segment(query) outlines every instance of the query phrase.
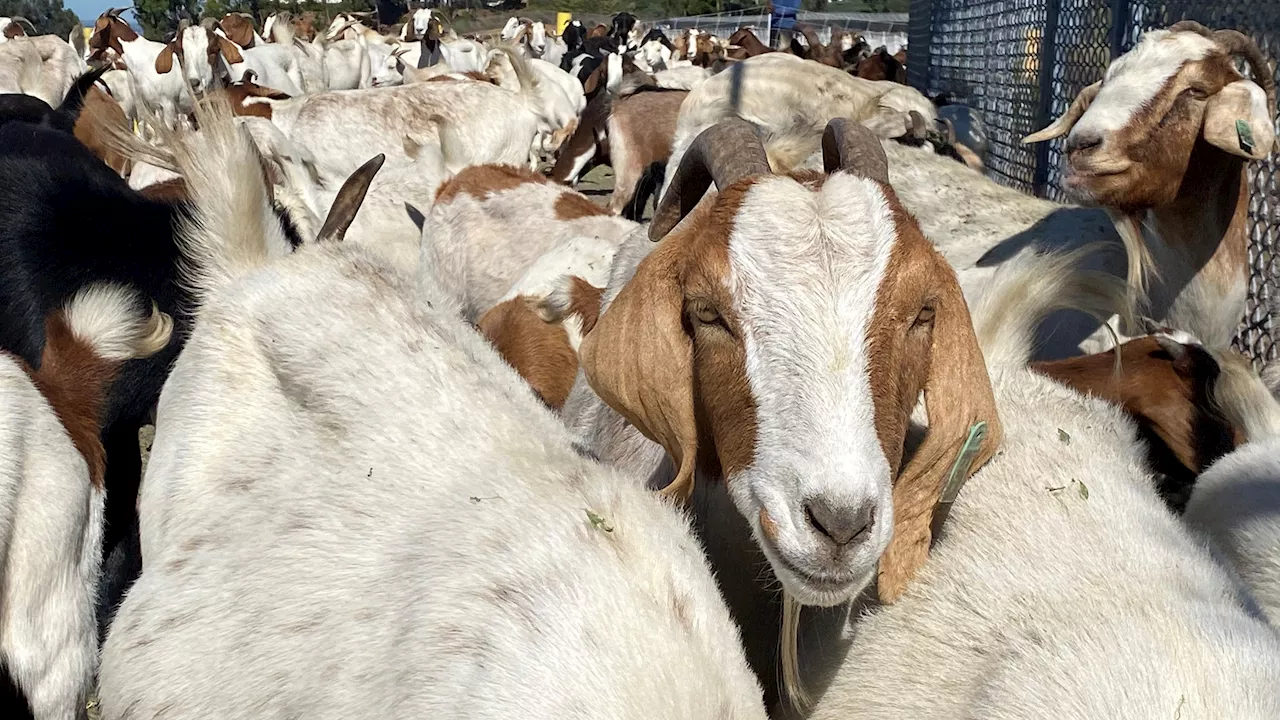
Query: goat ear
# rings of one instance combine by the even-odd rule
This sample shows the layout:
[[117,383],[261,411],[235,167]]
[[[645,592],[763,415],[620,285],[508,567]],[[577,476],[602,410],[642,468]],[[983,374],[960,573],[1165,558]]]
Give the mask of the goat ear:
[[155,71],[159,74],[164,74],[172,71],[174,60],[174,46],[171,42],[163,48],[155,60]]
[[1031,144],[1053,139],[1063,136],[1069,133],[1076,123],[1088,108],[1101,88],[1102,82],[1100,81],[1082,90],[1065,113],[1047,127],[1023,138],[1022,144]]
[[1255,160],[1264,159],[1272,150],[1276,140],[1271,110],[1268,106],[1266,94],[1261,87],[1249,80],[1240,80],[1229,84],[1209,99],[1206,108],[1202,133],[1205,140],[1215,146],[1229,153]]
[[239,47],[223,36],[217,35],[216,37],[220,52],[229,64],[238,64],[244,62],[244,60]]
[[606,66],[604,62],[599,67],[590,74],[584,83],[584,94],[592,94],[600,85],[602,71]]
[[[935,313],[930,365],[923,388],[929,423],[923,442],[893,484],[894,534],[880,561],[877,588],[881,603],[894,603],[928,557],[934,513],[955,468],[960,483],[990,459],[1000,444],[1002,432],[984,358],[973,330],[971,318],[954,272],[935,250],[929,249],[939,292]],[[978,424],[985,422],[985,435],[970,443],[970,434]]]
[[385,160],[385,155],[379,154],[365,163],[348,177],[337,193],[326,218],[317,236],[316,243],[320,244],[341,242],[360,208],[372,182]]
[[648,438],[662,445],[678,467],[676,478],[662,493],[685,501],[692,491],[696,464],[697,437],[693,393],[693,346],[682,325],[683,299],[682,275],[686,252],[681,243],[663,243],[640,263],[635,274],[600,317],[579,348],[579,362],[591,387],[605,403],[622,415]]

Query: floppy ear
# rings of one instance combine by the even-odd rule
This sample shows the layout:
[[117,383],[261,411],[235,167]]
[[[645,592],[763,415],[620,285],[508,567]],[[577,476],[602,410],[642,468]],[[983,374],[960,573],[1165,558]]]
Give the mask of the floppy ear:
[[235,64],[242,63],[244,60],[239,47],[226,38],[219,35],[216,36],[220,52],[229,64]]
[[637,271],[581,343],[578,360],[590,385],[602,400],[653,441],[662,445],[678,467],[677,477],[662,493],[682,501],[692,492],[696,464],[697,438],[693,393],[693,346],[682,325],[683,301],[682,277],[686,250],[677,243],[664,243],[638,265]]
[[[975,336],[970,315],[953,270],[936,251],[929,249],[939,290],[935,314],[930,365],[924,385],[924,395],[929,422],[926,437],[893,484],[894,534],[880,561],[877,588],[881,603],[895,602],[927,558],[931,541],[933,516],[954,465],[962,481],[988,461],[1000,444],[1002,434],[985,361]],[[985,421],[987,431],[975,448],[968,443],[971,427]]]
[[1065,113],[1046,128],[1027,136],[1022,140],[1022,144],[1031,144],[1060,137],[1068,134],[1096,97],[1103,83],[1100,81],[1083,89]]
[[1275,144],[1274,123],[1272,117],[1273,108],[1269,107],[1266,94],[1260,86],[1249,80],[1240,80],[1229,84],[1207,101],[1202,134],[1206,141],[1227,152],[1253,160],[1260,160],[1269,155]]
[[170,43],[163,48],[155,60],[155,71],[159,74],[164,74],[169,72],[173,69],[174,55],[174,44]]
[[584,83],[584,93],[589,94],[595,91],[598,87],[600,83],[600,79],[603,71],[606,67],[605,63],[601,63],[588,77]]

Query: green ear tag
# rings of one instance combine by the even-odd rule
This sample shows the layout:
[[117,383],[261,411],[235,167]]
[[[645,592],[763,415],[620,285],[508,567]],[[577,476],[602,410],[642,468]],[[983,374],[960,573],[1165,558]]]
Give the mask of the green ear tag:
[[949,514],[951,507],[969,476],[973,461],[987,433],[987,422],[979,421],[971,426],[967,437],[959,452],[944,484],[940,498],[934,512],[932,527],[932,534],[936,538],[942,525]]
[[1242,119],[1236,119],[1236,128],[1238,136],[1238,140],[1241,150],[1251,155],[1254,153],[1255,145],[1251,129],[1248,123]]

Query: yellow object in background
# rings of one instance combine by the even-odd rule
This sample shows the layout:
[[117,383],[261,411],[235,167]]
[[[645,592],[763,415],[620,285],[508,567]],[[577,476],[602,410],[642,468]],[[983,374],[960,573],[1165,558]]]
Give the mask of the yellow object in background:
[[571,21],[572,19],[572,14],[565,12],[557,12],[556,19],[556,34],[563,34],[564,30]]
[[92,27],[83,27],[82,29],[85,42],[87,43],[92,35],[93,29]]

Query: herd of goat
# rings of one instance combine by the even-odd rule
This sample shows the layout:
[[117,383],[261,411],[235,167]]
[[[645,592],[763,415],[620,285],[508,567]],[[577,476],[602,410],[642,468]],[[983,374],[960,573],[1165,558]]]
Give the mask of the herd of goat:
[[[625,14],[591,30],[572,22],[561,36],[514,17],[495,39],[458,37],[427,9],[383,33],[346,14],[318,32],[309,17],[235,15],[182,26],[168,43],[146,41],[112,10],[98,18],[87,44],[26,34],[22,21],[0,17],[0,650],[8,703],[38,720],[191,718],[660,718],[1277,720],[1280,708],[1280,372],[1258,372],[1230,347],[1248,289],[1249,165],[1274,151],[1277,102],[1273,66],[1247,35],[1186,22],[1148,33],[1031,143],[1064,138],[1064,183],[1081,205],[1028,197],[985,178],[980,118],[902,85],[902,59],[841,35],[773,51],[745,29],[724,40],[691,30],[674,41]],[[572,188],[596,163],[614,168],[607,207]],[[145,464],[138,433],[156,431]]]

